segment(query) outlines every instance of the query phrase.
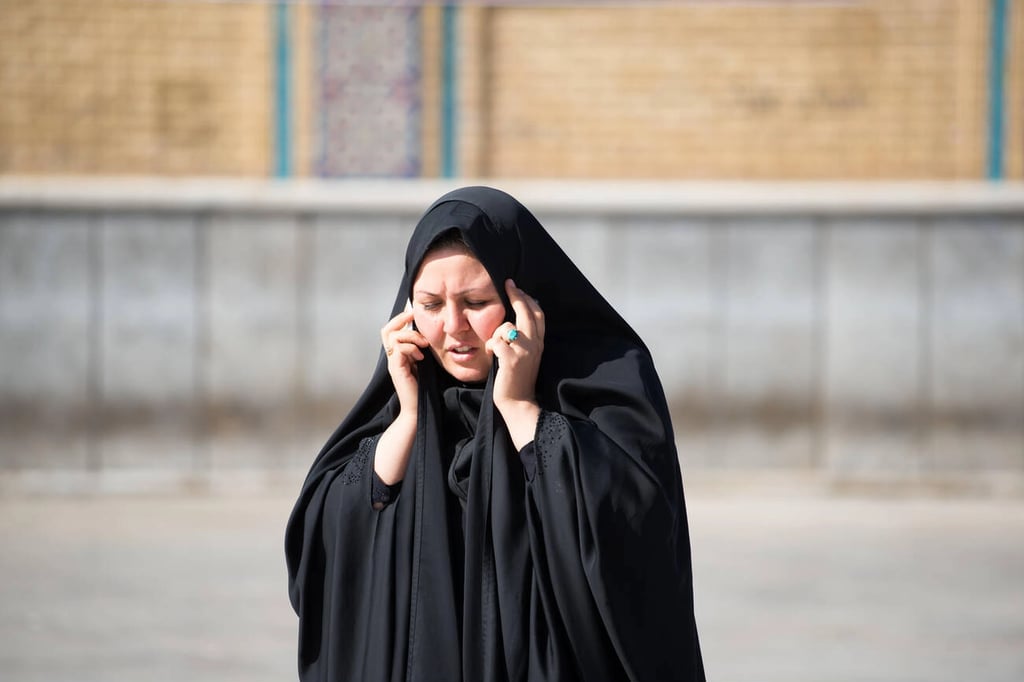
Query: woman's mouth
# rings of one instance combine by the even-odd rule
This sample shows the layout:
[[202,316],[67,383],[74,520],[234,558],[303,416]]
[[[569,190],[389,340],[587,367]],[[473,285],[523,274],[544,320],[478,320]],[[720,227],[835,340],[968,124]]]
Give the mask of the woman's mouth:
[[469,345],[461,345],[457,346],[452,346],[448,348],[448,353],[456,360],[466,360],[471,358],[476,352],[476,348]]

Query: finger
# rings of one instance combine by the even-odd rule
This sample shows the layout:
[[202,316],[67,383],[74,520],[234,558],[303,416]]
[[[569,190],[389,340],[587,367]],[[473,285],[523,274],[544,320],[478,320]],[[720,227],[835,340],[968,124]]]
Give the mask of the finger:
[[535,339],[542,341],[545,333],[545,319],[544,312],[536,298],[527,297],[527,303],[533,316],[535,327]]
[[414,313],[410,310],[406,310],[399,313],[386,323],[382,329],[382,340],[386,332],[398,331],[413,321]]
[[528,296],[514,284],[513,280],[506,280],[506,290],[515,313],[515,325],[528,336],[532,338],[536,335],[536,331],[535,316],[531,310],[527,302]]
[[404,331],[415,331],[407,328],[413,319],[413,313],[410,311],[405,311],[397,315],[390,320],[380,330],[382,344],[387,348],[391,347],[394,342],[391,337],[397,332]]
[[[504,322],[496,328],[491,337],[494,341],[503,343],[506,345],[511,345],[515,344],[520,345],[527,339],[526,333],[511,322]],[[509,341],[509,335],[512,330],[516,332],[514,341]]]
[[496,334],[490,338],[485,343],[485,347],[487,351],[492,353],[498,360],[500,366],[514,355],[515,351],[509,345],[505,338]]
[[430,345],[423,336],[414,330],[403,330],[389,333],[383,345],[386,353],[390,359],[402,360],[401,356],[406,355],[414,357],[418,360],[423,359],[423,351]]
[[424,354],[420,347],[411,343],[398,343],[392,346],[394,352],[390,356],[399,361],[410,359],[416,362],[420,361],[424,359]]
[[[542,343],[545,333],[545,321],[544,314],[537,299],[530,296],[523,290],[517,288],[518,292],[522,295],[521,298],[528,312],[525,317],[517,311],[517,323],[521,318],[531,320],[533,327],[529,334],[531,338]],[[523,326],[529,328],[529,323]]]
[[538,300],[530,295],[524,290],[518,287],[512,279],[508,280],[509,286],[507,290],[510,295],[510,303],[520,299],[526,306],[531,315],[536,315],[542,311]]
[[385,342],[385,346],[393,346],[400,343],[411,343],[421,347],[425,347],[429,344],[425,337],[419,332],[415,330],[402,328],[387,335]]

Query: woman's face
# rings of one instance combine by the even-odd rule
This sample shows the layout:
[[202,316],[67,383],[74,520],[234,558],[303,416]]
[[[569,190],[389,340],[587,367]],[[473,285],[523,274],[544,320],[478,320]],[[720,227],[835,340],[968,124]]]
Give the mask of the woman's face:
[[491,354],[485,349],[485,343],[504,320],[505,310],[492,281],[484,267],[476,258],[457,247],[435,250],[425,258],[413,286],[413,309],[416,328],[427,340],[435,356],[443,368],[456,379],[465,382],[477,382],[486,379],[492,363]]

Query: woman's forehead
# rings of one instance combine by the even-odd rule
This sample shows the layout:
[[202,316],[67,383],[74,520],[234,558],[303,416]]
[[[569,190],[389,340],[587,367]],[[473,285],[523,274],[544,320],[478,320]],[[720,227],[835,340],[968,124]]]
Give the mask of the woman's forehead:
[[413,286],[414,293],[422,290],[432,293],[439,293],[438,289],[459,291],[493,287],[493,281],[481,262],[465,249],[456,247],[445,247],[429,254],[422,263]]

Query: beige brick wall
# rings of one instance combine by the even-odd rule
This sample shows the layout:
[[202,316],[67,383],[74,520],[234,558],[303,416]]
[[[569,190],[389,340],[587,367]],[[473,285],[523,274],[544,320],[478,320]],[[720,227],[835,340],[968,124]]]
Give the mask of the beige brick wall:
[[[499,176],[799,179],[983,178],[986,160],[989,0],[866,0],[848,3],[696,3],[574,7],[460,5],[458,44],[458,169],[463,176]],[[188,0],[0,0],[0,174],[180,174],[264,176],[273,171],[273,3]],[[314,174],[319,142],[317,12],[311,3],[293,3],[293,170],[299,176]],[[422,175],[440,173],[441,12],[435,3],[422,12]],[[1007,83],[1006,170],[1010,178],[1024,177],[1024,3],[1013,3]]]
[[[867,0],[855,3],[784,3],[583,8],[494,7],[487,22],[466,11],[463,45],[471,56],[463,65],[463,119],[473,122],[463,129],[462,166],[466,172],[497,176],[735,178],[978,178],[983,172],[986,125],[988,2],[981,0]],[[1008,123],[1019,140],[1020,108]],[[1016,145],[1011,167],[1019,170],[1020,144]]]
[[434,5],[422,8],[422,81],[421,85],[422,103],[421,134],[422,156],[422,165],[421,174],[425,177],[438,177],[441,172],[441,92],[442,28],[442,14],[440,6]]
[[268,172],[270,111],[269,10],[265,3],[222,3],[151,0],[29,0],[0,2],[0,116],[0,173],[61,174],[196,174],[264,175]]

